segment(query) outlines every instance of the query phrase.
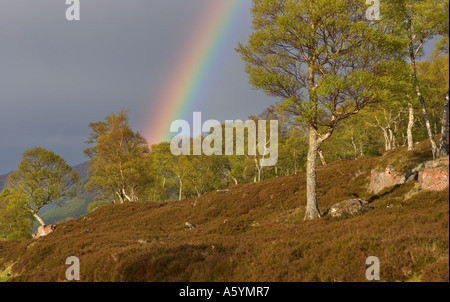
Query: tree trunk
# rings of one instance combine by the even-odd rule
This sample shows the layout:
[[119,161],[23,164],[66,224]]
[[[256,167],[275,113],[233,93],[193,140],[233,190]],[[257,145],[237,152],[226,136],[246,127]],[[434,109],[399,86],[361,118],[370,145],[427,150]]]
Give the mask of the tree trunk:
[[191,177],[191,181],[193,185],[196,192],[198,198],[199,198],[201,197],[201,193],[198,188],[197,186],[192,179]]
[[294,164],[294,174],[297,175],[298,173],[298,169],[296,157],[296,152],[294,149],[294,156],[293,154]]
[[122,196],[130,202],[134,201],[132,199],[132,198],[129,197],[126,193],[125,188],[122,188]]
[[391,128],[388,129],[390,143],[391,149],[391,150],[397,148],[397,142],[396,135],[396,131]]
[[381,127],[380,128],[382,129],[384,138],[385,140],[385,151],[390,151],[392,148],[391,141],[389,136],[388,129]]
[[259,164],[258,158],[256,156],[255,159],[255,165],[258,173],[257,176],[257,182],[260,182],[262,177],[261,177],[263,166],[262,168]]
[[400,144],[397,138],[398,137],[399,127],[399,123],[397,119],[394,123],[393,137],[394,147],[395,148],[396,148],[400,146]]
[[351,143],[353,147],[354,151],[354,156],[356,160],[357,157],[357,147],[354,140],[353,128],[351,131]]
[[449,155],[448,145],[447,140],[448,131],[449,115],[449,91],[447,91],[447,92],[444,103],[443,115],[441,125],[441,134],[439,152],[439,156],[444,157]]
[[407,135],[408,151],[414,151],[413,131],[414,123],[414,109],[411,103],[408,104],[409,114],[409,120],[407,128]]
[[124,198],[121,193],[122,192],[119,192],[115,191],[115,192],[118,197],[121,204],[123,204],[125,202]]
[[178,176],[179,184],[179,199],[181,202],[182,198],[182,181],[181,177]]
[[[315,52],[310,49],[310,61],[308,64],[308,86],[309,100],[313,109],[313,114],[309,128],[309,145],[307,157],[306,186],[307,184],[307,198],[306,211],[304,220],[312,220],[321,217],[318,205],[317,196],[316,167],[317,155],[321,145],[318,140],[318,135],[316,131],[316,125],[318,117],[318,105],[317,96],[315,90],[315,86],[314,63],[316,59],[313,54]],[[315,27],[312,18],[310,21],[311,30]]]
[[323,150],[319,148],[318,151],[319,156],[323,166],[326,166],[327,164],[326,160],[323,154]]
[[421,93],[420,88],[417,84],[416,86],[416,92],[418,96],[421,105],[424,118],[428,136],[430,140],[431,144],[433,157],[434,159],[438,157],[439,156],[439,152],[434,136],[433,129],[432,129],[430,121],[426,107],[424,99]]
[[32,212],[33,215],[38,221],[43,227],[45,224],[44,220],[36,213],[38,212]]
[[309,140],[309,148],[307,158],[307,170],[306,175],[307,179],[307,200],[306,211],[304,220],[310,220],[321,217],[320,212],[318,206],[317,198],[316,179],[316,163],[319,146],[316,132],[310,127]]
[[414,48],[414,41],[412,33],[412,26],[410,21],[409,28],[409,35],[410,43],[409,47],[410,63],[412,71],[412,80],[414,84],[415,90],[420,103],[427,131],[427,133],[431,143],[433,158],[437,158],[439,152],[434,136],[433,129],[432,129],[428,113],[426,107],[425,101],[421,92],[420,86],[417,78],[416,57],[416,52]]

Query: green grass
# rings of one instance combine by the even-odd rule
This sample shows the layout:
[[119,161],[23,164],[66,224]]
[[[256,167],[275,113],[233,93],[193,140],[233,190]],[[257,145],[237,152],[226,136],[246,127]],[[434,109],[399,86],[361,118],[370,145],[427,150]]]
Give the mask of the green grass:
[[[18,276],[12,273],[12,268],[13,264],[12,264],[8,266],[3,270],[0,270],[0,282],[7,282],[10,278]],[[0,260],[1,262],[1,258]]]

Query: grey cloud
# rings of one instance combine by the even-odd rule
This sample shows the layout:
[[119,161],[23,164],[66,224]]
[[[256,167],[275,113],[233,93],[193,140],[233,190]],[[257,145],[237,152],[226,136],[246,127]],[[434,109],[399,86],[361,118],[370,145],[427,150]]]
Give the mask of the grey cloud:
[[[89,134],[88,122],[100,120],[122,108],[129,109],[132,126],[137,130],[143,130],[149,117],[147,107],[157,111],[156,96],[168,75],[167,68],[182,52],[186,38],[197,24],[199,15],[210,0],[81,0],[81,22],[69,22],[65,20],[65,5],[63,0],[1,0],[0,5],[0,175],[16,168],[23,151],[34,146],[40,146],[54,150],[74,165],[86,160],[82,152],[85,147],[84,142]],[[251,0],[240,0],[248,3],[234,30],[232,39],[225,54],[227,61],[220,73],[214,74],[216,81],[214,87],[210,87],[208,101],[199,108],[207,119],[212,118],[222,121],[226,119],[244,119],[250,114],[257,114],[276,100],[251,89],[243,64],[233,49],[238,41],[245,41],[250,31],[251,18],[249,11]]]

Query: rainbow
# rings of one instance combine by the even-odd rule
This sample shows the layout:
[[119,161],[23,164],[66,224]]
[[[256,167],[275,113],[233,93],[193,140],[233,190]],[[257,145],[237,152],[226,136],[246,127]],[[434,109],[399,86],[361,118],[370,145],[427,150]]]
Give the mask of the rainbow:
[[175,62],[158,98],[157,105],[150,108],[152,113],[144,134],[150,144],[154,144],[170,140],[174,134],[170,134],[170,125],[174,120],[185,118],[187,114],[192,114],[192,107],[200,102],[202,93],[206,90],[211,73],[217,66],[222,51],[226,46],[227,38],[239,14],[247,3],[243,0],[214,0],[209,2],[203,20],[199,20],[198,27],[187,40],[179,61]]

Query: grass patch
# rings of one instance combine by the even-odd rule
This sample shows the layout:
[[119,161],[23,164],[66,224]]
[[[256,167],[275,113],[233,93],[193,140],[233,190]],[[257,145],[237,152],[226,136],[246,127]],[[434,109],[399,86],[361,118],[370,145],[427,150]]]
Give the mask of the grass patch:
[[17,275],[13,274],[12,269],[12,268],[14,264],[12,264],[8,266],[3,270],[0,270],[0,282],[7,282],[10,278],[17,277]]

